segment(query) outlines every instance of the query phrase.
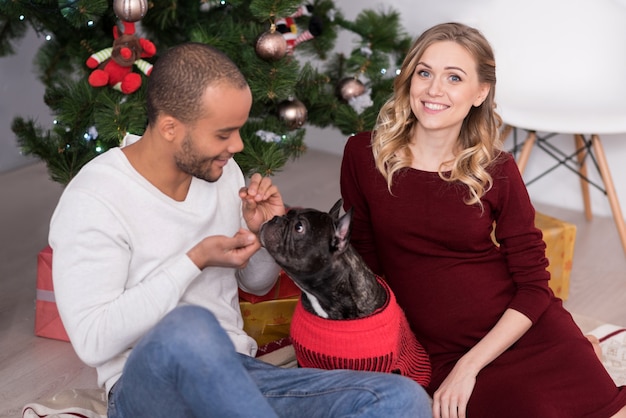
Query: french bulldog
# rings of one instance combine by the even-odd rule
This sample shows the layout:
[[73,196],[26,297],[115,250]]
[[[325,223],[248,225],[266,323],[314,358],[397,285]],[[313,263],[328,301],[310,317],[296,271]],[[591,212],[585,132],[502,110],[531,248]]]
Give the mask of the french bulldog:
[[301,367],[334,368],[392,372],[407,375],[426,387],[430,379],[430,363],[426,352],[411,331],[403,312],[397,303],[394,295],[383,279],[376,276],[350,244],[352,209],[339,217],[343,201],[339,199],[328,213],[313,209],[292,208],[283,216],[277,216],[262,225],[259,234],[261,244],[273,256],[277,263],[302,291],[301,297],[292,317],[290,332],[298,363]]
[[352,209],[339,218],[342,202],[340,198],[328,213],[313,209],[290,209],[285,216],[275,217],[263,225],[260,231],[260,240],[262,244],[274,258],[279,266],[287,273],[303,292],[302,303],[306,310],[323,318],[340,320],[358,318],[370,315],[385,304],[387,300],[387,293],[376,277],[349,243]]

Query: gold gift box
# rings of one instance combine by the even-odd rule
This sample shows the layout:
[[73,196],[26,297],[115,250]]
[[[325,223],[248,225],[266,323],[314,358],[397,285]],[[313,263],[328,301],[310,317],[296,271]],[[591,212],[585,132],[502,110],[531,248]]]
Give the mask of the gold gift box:
[[569,291],[569,284],[573,261],[576,232],[576,227],[575,225],[541,213],[536,213],[535,222],[536,227],[542,230],[544,240],[546,244],[546,255],[549,261],[548,271],[550,272],[551,276],[549,284],[556,296],[564,300],[568,299]]
[[[555,295],[563,300],[567,300],[569,293],[569,281],[572,268],[576,231],[576,225],[536,212],[535,221],[535,226],[541,230],[543,234],[543,239],[546,244],[546,256],[549,261],[549,265],[547,269],[551,276],[549,285]],[[495,238],[495,225],[492,234],[493,241],[498,244]]]
[[261,346],[288,336],[292,317],[298,298],[299,297],[293,297],[289,298],[272,300],[253,303],[245,301],[240,301],[240,306],[244,322],[244,329],[246,333],[255,339],[260,347]]

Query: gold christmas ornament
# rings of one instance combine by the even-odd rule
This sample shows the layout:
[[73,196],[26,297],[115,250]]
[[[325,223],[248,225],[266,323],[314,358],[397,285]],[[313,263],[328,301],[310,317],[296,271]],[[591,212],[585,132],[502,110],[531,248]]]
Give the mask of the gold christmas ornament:
[[284,57],[287,52],[287,43],[284,37],[281,33],[277,32],[274,24],[272,24],[270,30],[262,34],[257,40],[255,49],[258,56],[264,60],[275,61]]
[[147,0],[114,0],[113,5],[113,9],[116,15],[120,20],[128,22],[135,22],[141,20],[145,15],[147,11],[148,7]]
[[286,126],[290,131],[301,127],[306,121],[308,112],[305,105],[297,99],[289,99],[280,103],[277,107],[279,119],[284,122]]
[[337,93],[338,97],[346,102],[353,98],[360,96],[365,93],[366,89],[365,85],[361,81],[356,78],[352,77],[342,79],[337,86]]

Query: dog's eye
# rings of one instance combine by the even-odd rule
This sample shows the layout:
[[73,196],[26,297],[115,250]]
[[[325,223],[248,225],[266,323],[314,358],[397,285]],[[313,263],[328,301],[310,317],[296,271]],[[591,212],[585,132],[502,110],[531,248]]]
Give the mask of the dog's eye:
[[297,222],[294,226],[294,228],[295,232],[299,233],[303,233],[305,228],[304,229],[304,224],[301,222]]

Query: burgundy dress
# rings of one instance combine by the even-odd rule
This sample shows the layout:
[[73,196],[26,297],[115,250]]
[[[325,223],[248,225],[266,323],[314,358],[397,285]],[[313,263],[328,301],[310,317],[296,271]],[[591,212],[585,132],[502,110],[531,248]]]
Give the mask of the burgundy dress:
[[[534,226],[534,210],[516,164],[511,155],[504,153],[489,170],[493,178],[493,188],[482,198],[483,208],[465,205],[466,185],[447,183],[436,173],[405,168],[395,175],[391,195],[384,179],[375,167],[368,133],[360,133],[350,138],[345,148],[341,171],[341,190],[345,209],[354,208],[351,242],[375,273],[386,278],[418,339],[429,353],[432,364],[432,379],[428,390],[432,395],[449,373],[459,358],[489,332],[507,308],[515,309],[529,318],[534,324],[522,338],[480,372],[468,405],[468,418],[535,418],[610,417],[626,404],[626,388],[617,388],[597,358],[590,344],[548,286],[549,275],[541,231]],[[494,246],[491,236],[493,222],[497,222],[496,237],[501,247]]]

